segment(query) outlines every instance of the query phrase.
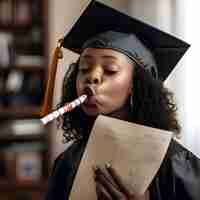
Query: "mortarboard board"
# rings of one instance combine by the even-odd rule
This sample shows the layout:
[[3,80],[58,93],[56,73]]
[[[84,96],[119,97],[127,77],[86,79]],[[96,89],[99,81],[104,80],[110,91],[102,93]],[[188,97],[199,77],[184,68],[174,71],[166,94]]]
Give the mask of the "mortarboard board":
[[[190,45],[183,41],[173,36],[147,24],[103,4],[95,0],[92,0],[75,23],[72,28],[64,37],[59,48],[62,47],[66,48],[74,52],[81,54],[84,48],[90,47],[101,48],[110,48],[121,52],[125,54],[137,63],[146,69],[151,71],[153,76],[163,81],[165,80],[189,47]],[[48,98],[52,99],[53,91],[51,92],[46,92],[45,98],[46,106],[43,107],[43,114],[47,114],[50,106],[51,102],[47,101]],[[52,77],[51,71],[49,77],[54,80],[47,80],[51,82],[51,86],[47,85],[47,91],[53,90],[53,86],[55,78],[55,67],[53,71],[54,77]],[[58,54],[59,50],[57,49],[54,56],[58,58]],[[56,63],[54,58],[54,63]]]
[[[69,33],[67,33],[64,39],[63,47],[71,50],[77,53],[81,53],[82,49],[84,46],[85,42],[91,38],[95,39],[98,34],[103,33],[109,31],[113,31],[123,33],[128,33],[126,38],[119,34],[108,36],[106,39],[112,42],[118,38],[118,40],[122,40],[121,45],[119,41],[118,43],[119,47],[126,51],[137,52],[137,54],[143,53],[143,49],[137,50],[138,46],[135,38],[130,36],[136,36],[146,47],[150,49],[155,57],[158,70],[158,78],[164,81],[168,76],[178,62],[186,51],[190,45],[183,41],[175,37],[160,30],[129,16],[103,4],[95,0],[93,0],[87,7],[84,11],[81,16],[74,25]],[[131,44],[136,45],[131,48]],[[141,59],[146,59],[142,57]]]

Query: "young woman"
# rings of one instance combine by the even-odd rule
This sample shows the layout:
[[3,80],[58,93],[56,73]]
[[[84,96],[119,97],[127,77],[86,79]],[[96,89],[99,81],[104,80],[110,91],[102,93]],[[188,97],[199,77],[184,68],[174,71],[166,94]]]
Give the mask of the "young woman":
[[[176,118],[176,106],[173,100],[173,95],[163,86],[163,82],[159,80],[156,63],[155,59],[151,50],[144,45],[144,43],[133,34],[111,31],[107,31],[89,38],[82,46],[80,57],[77,62],[70,65],[63,82],[62,98],[59,107],[83,94],[87,93],[88,97],[85,103],[70,113],[63,114],[63,118],[62,127],[64,131],[63,135],[66,142],[73,140],[72,145],[67,149],[56,159],[49,182],[46,200],[55,200],[53,199],[66,200],[69,198],[70,190],[88,139],[92,127],[97,116],[101,114],[120,119],[148,126],[171,131],[177,136],[180,132],[180,127]],[[160,168],[148,189],[144,195],[140,197],[136,197],[133,192],[134,188],[129,187],[112,167],[108,165],[102,166],[94,166],[94,177],[98,199],[135,200],[151,199],[152,200],[173,200],[177,199],[186,200],[197,200],[200,196],[200,160],[173,139],[164,160]],[[100,12],[105,14],[107,12]]]

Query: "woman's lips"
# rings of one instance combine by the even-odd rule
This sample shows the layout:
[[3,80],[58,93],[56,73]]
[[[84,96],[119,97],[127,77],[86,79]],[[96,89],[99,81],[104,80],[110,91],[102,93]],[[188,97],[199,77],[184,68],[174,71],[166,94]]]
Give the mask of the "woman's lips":
[[90,85],[87,85],[84,90],[85,93],[89,96],[94,96],[96,93],[94,86]]
[[83,104],[83,108],[84,108],[86,112],[91,113],[97,113],[99,110],[99,105],[100,105],[99,101],[97,97],[96,88],[94,85],[90,84],[91,85],[86,85],[86,87],[84,89],[83,93],[87,95],[87,98]]
[[85,100],[84,104],[87,108],[88,107],[96,108],[98,103],[96,96],[96,92],[94,86],[92,85],[87,85],[84,90],[84,94],[85,92],[87,96],[86,102]]
[[98,102],[95,96],[88,96],[85,102],[84,101],[84,105],[91,107],[97,107]]

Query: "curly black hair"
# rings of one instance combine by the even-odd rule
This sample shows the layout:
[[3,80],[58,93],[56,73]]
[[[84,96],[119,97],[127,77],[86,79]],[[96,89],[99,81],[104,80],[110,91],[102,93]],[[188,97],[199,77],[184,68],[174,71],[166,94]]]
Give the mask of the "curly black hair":
[[[159,80],[154,78],[150,73],[139,66],[135,65],[133,75],[133,83],[131,99],[132,103],[130,105],[131,114],[132,122],[152,127],[171,131],[178,135],[180,132],[180,126],[176,118],[176,114],[177,108],[173,98],[173,94],[168,89],[164,87],[163,82]],[[76,108],[73,112],[69,113],[65,113],[62,117],[62,124],[64,140],[66,142],[73,139],[78,139],[88,137],[91,127],[88,127],[88,122],[89,118],[80,108]],[[63,81],[62,93],[62,97],[59,106],[63,106],[67,102],[69,102],[77,98],[76,87],[76,79],[78,71],[79,61],[70,65],[66,74]]]

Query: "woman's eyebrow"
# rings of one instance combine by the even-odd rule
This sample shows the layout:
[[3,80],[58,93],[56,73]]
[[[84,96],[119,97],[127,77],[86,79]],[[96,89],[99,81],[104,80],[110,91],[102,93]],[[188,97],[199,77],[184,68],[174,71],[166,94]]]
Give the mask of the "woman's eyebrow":
[[117,59],[117,57],[110,55],[105,55],[101,57],[103,58],[115,60]]
[[[99,56],[102,58],[107,59],[113,59],[115,60],[118,59],[114,56],[110,55],[101,55],[103,56]],[[96,57],[92,55],[86,54],[87,55],[83,55],[82,58],[87,59],[95,59]]]

